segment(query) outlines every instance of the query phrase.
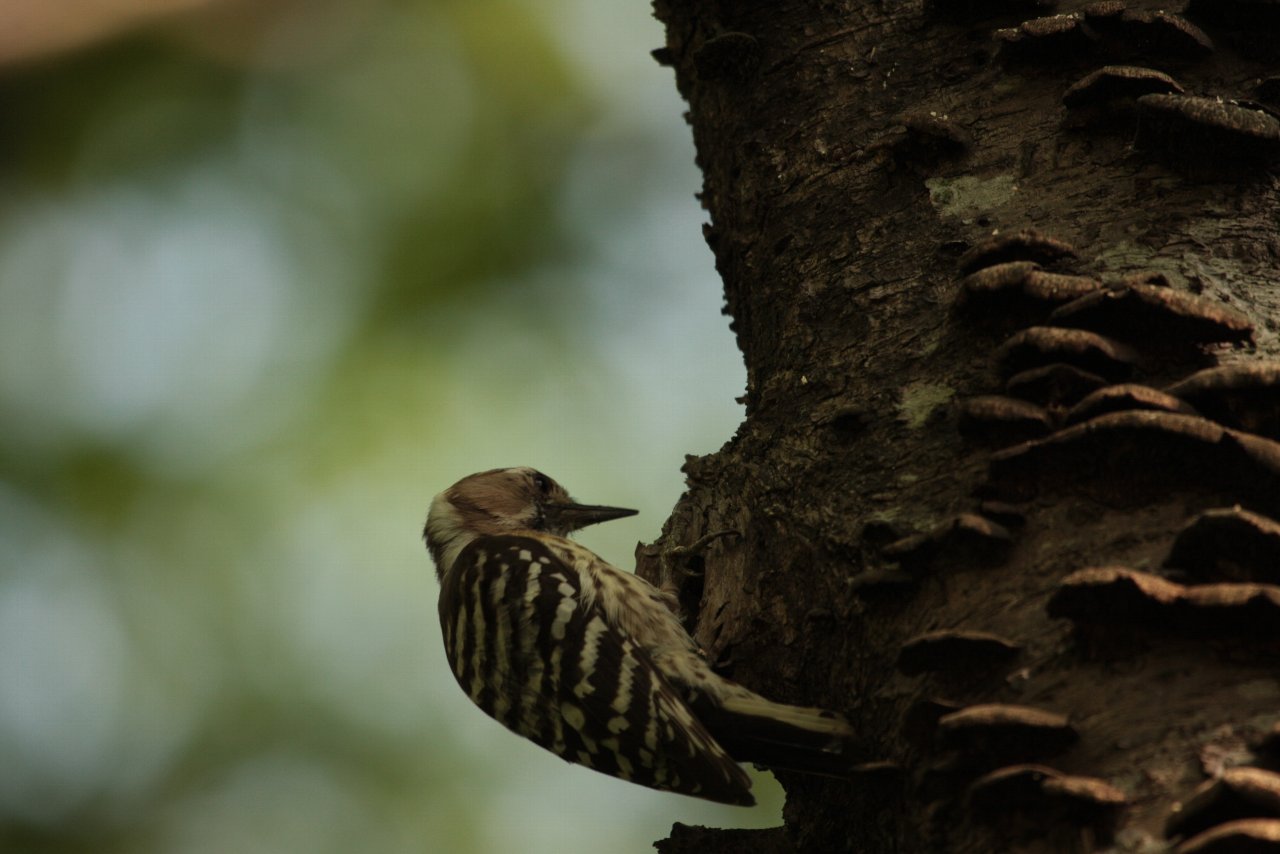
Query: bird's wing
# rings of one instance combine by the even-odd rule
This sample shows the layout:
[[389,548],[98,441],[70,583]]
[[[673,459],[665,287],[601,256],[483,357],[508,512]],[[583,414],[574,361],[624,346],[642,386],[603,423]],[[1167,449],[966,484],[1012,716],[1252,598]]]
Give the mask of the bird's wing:
[[547,546],[533,537],[501,536],[478,539],[461,552],[446,577],[439,604],[447,657],[459,683],[477,705],[507,727],[565,759],[635,783],[732,804],[753,804],[749,777],[706,730],[636,642],[606,621],[603,609],[598,606],[590,577],[560,560]]

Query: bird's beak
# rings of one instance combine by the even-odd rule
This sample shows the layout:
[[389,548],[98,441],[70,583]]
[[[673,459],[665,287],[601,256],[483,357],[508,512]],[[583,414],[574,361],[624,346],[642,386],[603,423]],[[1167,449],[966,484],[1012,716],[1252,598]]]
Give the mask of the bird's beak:
[[638,514],[638,510],[603,506],[585,505],[573,503],[547,504],[543,509],[548,528],[555,530],[572,531],[594,524]]

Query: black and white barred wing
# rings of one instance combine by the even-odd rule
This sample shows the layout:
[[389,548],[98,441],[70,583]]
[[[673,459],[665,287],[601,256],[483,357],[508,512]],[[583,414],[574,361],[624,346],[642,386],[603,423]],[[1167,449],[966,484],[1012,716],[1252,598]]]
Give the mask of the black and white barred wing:
[[565,759],[635,783],[732,804],[753,804],[748,776],[707,731],[655,667],[646,652],[605,619],[603,611],[592,603],[591,580],[561,561],[538,540],[530,537],[503,536],[477,539],[460,554],[444,581],[439,608],[447,657],[460,686],[481,709],[507,727]]

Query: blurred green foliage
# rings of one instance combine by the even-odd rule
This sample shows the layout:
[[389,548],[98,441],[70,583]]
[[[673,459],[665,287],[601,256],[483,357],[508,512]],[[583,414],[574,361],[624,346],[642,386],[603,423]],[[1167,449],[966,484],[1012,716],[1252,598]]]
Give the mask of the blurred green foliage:
[[272,17],[251,4],[248,21],[175,17],[66,53],[0,69],[0,177],[0,682],[0,850],[18,852],[643,851],[674,822],[776,824],[778,803],[747,813],[638,789],[565,764],[508,734],[471,707],[443,666],[435,614],[436,581],[417,536],[431,495],[466,473],[498,465],[539,464],[588,500],[643,507],[646,515],[583,538],[624,566],[636,539],[652,539],[679,491],[682,454],[710,451],[735,429],[742,376],[698,227],[691,154],[670,80],[645,55],[662,35],[642,4],[498,2],[353,3],[349,18]]

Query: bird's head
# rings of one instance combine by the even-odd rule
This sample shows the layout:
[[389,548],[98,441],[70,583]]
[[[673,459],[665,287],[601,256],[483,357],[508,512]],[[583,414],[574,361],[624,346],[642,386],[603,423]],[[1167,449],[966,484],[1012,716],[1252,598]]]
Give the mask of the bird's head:
[[533,531],[562,536],[588,525],[636,514],[635,510],[612,507],[579,504],[554,480],[532,468],[516,467],[479,472],[463,479],[433,498],[424,530],[424,539],[441,576],[465,546],[477,537]]

